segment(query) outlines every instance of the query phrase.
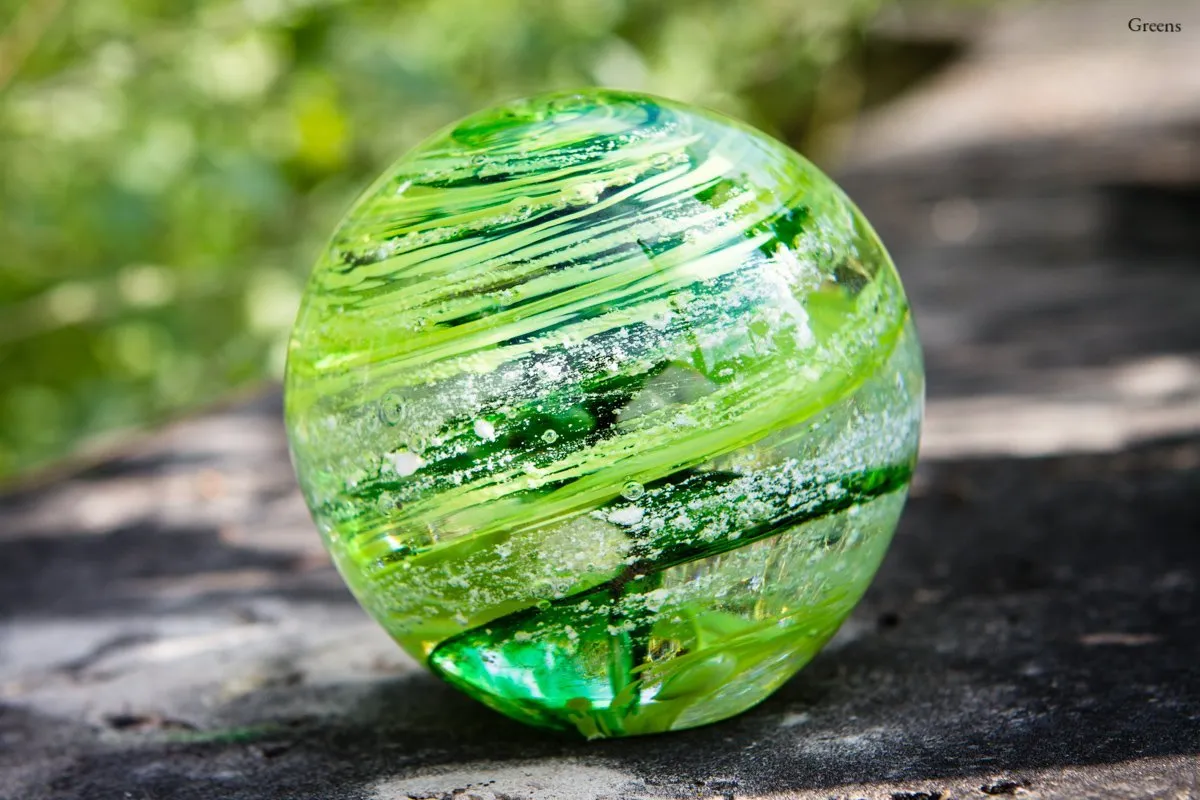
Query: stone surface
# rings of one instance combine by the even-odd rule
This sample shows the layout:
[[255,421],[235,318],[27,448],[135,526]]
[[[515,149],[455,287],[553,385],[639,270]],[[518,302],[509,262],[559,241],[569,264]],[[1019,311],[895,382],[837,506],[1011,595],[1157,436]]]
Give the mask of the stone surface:
[[[862,606],[824,654],[762,706],[726,723],[662,737],[588,744],[539,733],[486,710],[420,670],[357,608],[319,552],[290,483],[275,397],[218,417],[228,429],[274,430],[274,441],[234,483],[247,455],[215,453],[204,444],[214,420],[185,423],[140,450],[64,481],[6,496],[0,554],[0,605],[4,612],[0,796],[24,800],[82,797],[302,798],[439,797],[460,788],[512,797],[921,797],[984,797],[980,785],[1040,797],[1114,797],[1188,797],[1196,779],[1200,685],[1196,654],[1200,582],[1200,435],[1183,435],[1106,453],[1034,458],[988,457],[931,460],[923,466],[893,551]],[[296,521],[288,540],[263,544],[220,517],[238,516],[247,496]],[[159,499],[120,521],[98,500],[134,480]]]
[[724,116],[648,95],[595,89],[537,96],[486,108],[431,136],[393,164],[342,220],[308,281],[289,349],[284,414],[300,486],[334,560],[360,602],[409,654],[473,697],[520,721],[597,738],[680,730],[726,718],[758,703],[809,661],[842,624],[878,569],[903,505],[918,446],[924,387],[920,349],[896,270],[867,222],[827,176],[782,143]]
[[[1197,113],[1189,121],[1142,128],[1126,122],[1082,135],[963,145],[943,141],[935,153],[889,157],[844,172],[845,184],[888,242],[904,277],[926,347],[930,393],[925,456],[892,551],[858,611],[826,651],[766,703],[730,722],[657,738],[583,744],[534,731],[487,711],[423,673],[357,608],[323,555],[286,463],[277,395],[184,422],[80,472],[6,493],[0,504],[0,796],[12,800],[106,799],[261,800],[271,798],[537,797],[826,798],[1190,798],[1200,795],[1200,535],[1200,327],[1195,173],[1156,166],[1165,152],[1185,167],[1200,158]],[[1155,87],[1170,92],[1173,60],[1162,65]]]

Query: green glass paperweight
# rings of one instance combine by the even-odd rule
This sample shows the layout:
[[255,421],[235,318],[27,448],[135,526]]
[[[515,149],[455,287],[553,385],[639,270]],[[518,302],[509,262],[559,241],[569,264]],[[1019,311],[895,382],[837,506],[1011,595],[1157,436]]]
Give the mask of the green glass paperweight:
[[923,402],[923,363],[903,291],[889,257],[863,216],[828,177],[779,141],[716,113],[641,94],[589,89],[514,101],[480,112],[432,136],[394,164],[355,204],[315,265],[289,345],[285,406],[292,456],[304,495],[333,559],[358,600],[409,653],[465,693],[523,722],[602,738],[683,729],[726,718],[759,703],[811,659],[850,613],[877,569],[900,514],[916,457]]

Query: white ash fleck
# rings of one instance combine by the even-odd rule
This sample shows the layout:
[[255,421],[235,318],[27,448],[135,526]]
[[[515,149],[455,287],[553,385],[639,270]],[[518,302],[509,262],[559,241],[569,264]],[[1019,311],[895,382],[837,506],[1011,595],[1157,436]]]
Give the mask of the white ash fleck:
[[660,610],[670,597],[670,593],[666,589],[659,588],[643,594],[643,601],[646,609],[653,612]]
[[643,519],[645,512],[642,508],[635,506],[630,506],[613,511],[608,514],[609,521],[616,525],[631,526],[637,524]]
[[476,435],[488,441],[493,441],[496,437],[495,427],[489,422],[483,419],[479,419],[474,422],[473,429]]
[[407,450],[401,450],[388,453],[385,457],[390,467],[398,476],[405,477],[413,474],[426,463],[423,458],[415,453]]

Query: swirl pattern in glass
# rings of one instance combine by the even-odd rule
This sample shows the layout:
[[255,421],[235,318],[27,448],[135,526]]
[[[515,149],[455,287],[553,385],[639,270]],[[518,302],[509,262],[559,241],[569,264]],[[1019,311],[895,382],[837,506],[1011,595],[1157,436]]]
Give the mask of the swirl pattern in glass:
[[312,274],[291,341],[286,380],[286,417],[293,458],[304,494],[333,558],[359,601],[405,649],[458,688],[518,720],[598,737],[681,729],[728,717],[762,700],[812,658],[842,623],[870,582],[896,525],[916,456],[923,397],[923,365],[902,288],[890,259],[861,214],[829,179],[784,144],[720,115],[654,97],[591,89],[512,102],[478,113],[428,139],[392,166],[344,219]]

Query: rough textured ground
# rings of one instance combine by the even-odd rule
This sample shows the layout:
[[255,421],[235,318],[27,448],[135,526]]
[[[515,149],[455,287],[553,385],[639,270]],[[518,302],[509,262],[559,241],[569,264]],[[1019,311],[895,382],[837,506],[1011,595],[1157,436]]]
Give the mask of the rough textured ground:
[[[922,141],[938,120],[900,108],[881,114],[865,129],[843,181],[891,246],[911,294],[927,349],[931,396],[923,463],[893,549],[863,605],[828,650],[768,702],[735,720],[695,731],[637,740],[583,743],[529,730],[486,710],[422,673],[355,607],[324,555],[293,486],[274,393],[176,425],[81,471],[0,495],[0,798],[7,800],[353,798],[866,798],[894,800],[1005,797],[1191,798],[1200,795],[1200,220],[1200,112],[1170,97],[1154,115],[1134,103],[1085,121]],[[1024,86],[1019,69],[1006,83],[1003,70],[1039,51],[999,24],[974,57],[909,102],[936,110],[971,77],[999,102]],[[1181,51],[1138,51],[1166,94]],[[1121,47],[1083,31],[1073,54],[1095,60]],[[883,153],[878,136],[890,123],[905,146]],[[1071,20],[1060,11],[1030,28],[1042,32]],[[1121,26],[1126,11],[1101,3]]]

